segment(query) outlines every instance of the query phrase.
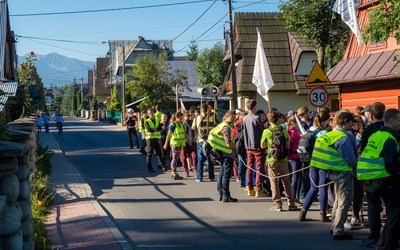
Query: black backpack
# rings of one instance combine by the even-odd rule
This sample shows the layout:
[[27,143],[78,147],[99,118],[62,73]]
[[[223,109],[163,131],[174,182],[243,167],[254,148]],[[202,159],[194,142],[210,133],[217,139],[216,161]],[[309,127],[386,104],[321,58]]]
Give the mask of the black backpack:
[[279,126],[279,129],[276,129],[268,128],[272,133],[272,140],[270,149],[268,152],[268,157],[270,158],[274,158],[278,160],[281,160],[287,157],[288,155],[287,143],[287,139],[286,138],[282,132],[283,128]]
[[306,163],[311,161],[311,158],[314,147],[316,140],[315,135],[319,132],[321,132],[318,130],[316,130],[312,132],[309,131],[305,133],[307,134],[302,135],[300,139],[297,151],[299,153],[300,159],[301,162]]

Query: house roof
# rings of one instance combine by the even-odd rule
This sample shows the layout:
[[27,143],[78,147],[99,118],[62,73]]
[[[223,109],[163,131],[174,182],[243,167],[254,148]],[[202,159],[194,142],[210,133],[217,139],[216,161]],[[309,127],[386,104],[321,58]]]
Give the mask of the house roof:
[[0,95],[0,111],[1,113],[4,108],[4,104],[5,105],[7,101],[10,96],[15,96],[18,86],[18,82],[2,82],[4,83],[0,84],[0,91],[2,91],[6,94],[2,95]]
[[252,82],[257,41],[257,35],[256,28],[258,27],[262,38],[263,44],[273,80],[275,85],[270,91],[285,91],[296,90],[295,81],[293,74],[291,56],[288,38],[288,31],[280,20],[277,20],[276,17],[281,15],[281,13],[249,13],[237,12],[235,15],[235,30],[237,35],[236,39],[239,43],[236,51],[244,58],[238,62],[237,73],[238,91],[256,91],[256,87]]
[[400,65],[395,66],[393,62],[393,58],[400,52],[396,49],[394,50],[385,51],[377,53],[369,54],[363,56],[352,58],[342,61],[333,68],[328,72],[328,76],[332,84],[339,84],[357,82],[364,82],[384,79],[393,78],[400,78],[396,73],[400,70]]
[[292,66],[293,72],[296,72],[300,59],[302,53],[307,52],[311,52],[315,53],[315,49],[313,47],[306,45],[303,39],[295,32],[289,32],[288,34],[289,38],[289,42],[291,55],[293,61]]

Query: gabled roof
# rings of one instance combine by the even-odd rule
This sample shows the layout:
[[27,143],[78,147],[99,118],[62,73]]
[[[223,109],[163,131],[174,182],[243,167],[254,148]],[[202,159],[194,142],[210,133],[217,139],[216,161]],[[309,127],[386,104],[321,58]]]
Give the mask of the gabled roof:
[[394,78],[399,78],[396,73],[396,72],[400,70],[400,64],[396,68],[393,62],[393,58],[400,52],[396,49],[377,53],[369,54],[359,57],[352,58],[342,61],[333,68],[328,72],[328,76],[333,84],[337,84],[355,82],[363,82],[383,79]]
[[293,72],[296,72],[300,59],[302,53],[307,52],[311,52],[316,53],[314,48],[305,44],[304,40],[295,32],[289,32],[288,34],[289,38],[290,52],[291,52],[292,62]]
[[235,23],[236,41],[240,42],[236,51],[244,58],[238,62],[241,67],[237,68],[238,91],[256,91],[256,87],[252,82],[257,41],[257,36],[256,27],[260,30],[263,43],[274,83],[275,84],[271,91],[279,91],[296,90],[295,81],[293,74],[291,56],[288,38],[288,31],[280,20],[276,20],[276,16],[281,16],[281,13],[245,13],[237,12],[235,15]]

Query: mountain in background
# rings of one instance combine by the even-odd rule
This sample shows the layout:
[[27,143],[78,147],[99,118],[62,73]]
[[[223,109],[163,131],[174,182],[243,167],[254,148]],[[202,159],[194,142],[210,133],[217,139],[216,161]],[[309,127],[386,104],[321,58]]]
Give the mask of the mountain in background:
[[[80,83],[83,76],[83,83],[88,83],[88,70],[91,70],[95,64],[95,62],[83,61],[77,59],[71,58],[55,53],[51,53],[46,55],[40,55],[36,54],[36,59],[35,64],[39,75],[42,79],[42,81],[45,87],[50,87],[51,83],[54,86],[61,86],[72,83],[75,78],[78,83]],[[18,56],[18,62],[19,64],[26,61],[25,56]]]

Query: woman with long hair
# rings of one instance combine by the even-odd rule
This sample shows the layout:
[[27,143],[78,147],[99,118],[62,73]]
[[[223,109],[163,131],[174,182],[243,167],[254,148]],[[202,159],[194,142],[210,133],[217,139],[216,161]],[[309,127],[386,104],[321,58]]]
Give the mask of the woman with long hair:
[[[320,216],[320,222],[328,222],[329,220],[326,214],[327,206],[327,202],[328,198],[327,191],[328,186],[326,185],[327,181],[326,175],[327,171],[323,170],[310,166],[310,174],[311,186],[305,198],[304,203],[300,211],[299,216],[300,221],[306,221],[306,214],[319,192]],[[328,128],[330,123],[330,114],[326,111],[322,109],[315,117],[313,126],[309,130],[310,132],[315,133],[313,137],[317,138],[328,132]]]
[[164,145],[164,149],[168,149],[168,142],[171,146],[171,152],[172,156],[171,163],[171,179],[175,180],[179,180],[183,179],[177,172],[177,168],[179,157],[183,168],[185,172],[186,176],[188,176],[188,169],[186,159],[183,154],[181,154],[182,147],[186,147],[187,136],[184,125],[183,120],[183,113],[179,111],[173,114],[171,118],[171,122],[169,126],[167,136]]
[[299,143],[301,136],[299,127],[294,116],[288,117],[287,126],[287,130],[289,135],[290,141],[290,148],[288,158],[288,162],[291,169],[292,174],[291,183],[293,194],[293,196],[295,203],[299,204],[300,193],[300,189],[301,171],[298,171],[301,169],[302,165],[299,154],[297,151]]

